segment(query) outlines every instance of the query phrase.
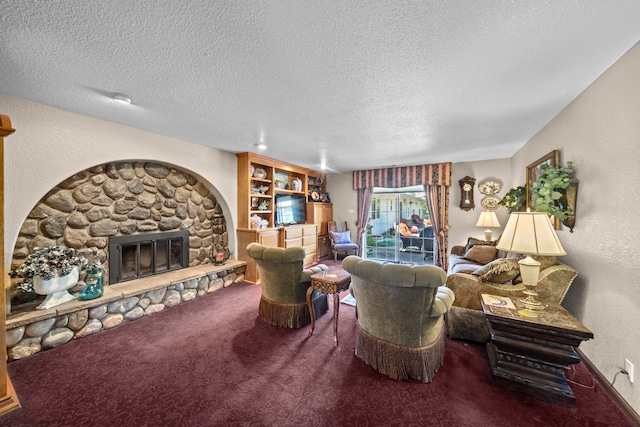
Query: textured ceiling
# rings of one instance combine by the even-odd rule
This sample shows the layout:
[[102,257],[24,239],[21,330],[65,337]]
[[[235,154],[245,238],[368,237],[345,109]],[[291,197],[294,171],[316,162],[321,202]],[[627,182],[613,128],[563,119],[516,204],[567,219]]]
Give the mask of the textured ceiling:
[[[269,1],[81,0],[34,1],[4,0],[0,4],[0,92],[76,112],[232,152],[255,151],[261,138],[268,145],[265,155],[316,169],[326,161],[327,172],[448,161],[456,162],[509,157],[640,39],[640,1],[616,0],[489,0],[425,1],[273,0]],[[133,98],[133,106],[120,105],[107,97],[117,91]]]

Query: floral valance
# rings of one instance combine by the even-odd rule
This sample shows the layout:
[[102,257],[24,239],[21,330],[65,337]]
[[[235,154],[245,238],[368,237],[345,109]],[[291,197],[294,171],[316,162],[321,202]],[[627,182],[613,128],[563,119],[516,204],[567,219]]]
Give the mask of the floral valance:
[[420,185],[438,185],[451,186],[451,163],[435,164],[389,168],[359,171],[353,171],[353,190],[365,188],[379,187],[386,188],[399,188]]

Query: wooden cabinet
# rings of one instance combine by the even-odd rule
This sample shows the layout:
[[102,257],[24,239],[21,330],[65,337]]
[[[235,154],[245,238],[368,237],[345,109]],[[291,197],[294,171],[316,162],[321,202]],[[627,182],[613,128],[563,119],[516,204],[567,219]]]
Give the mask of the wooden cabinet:
[[260,229],[237,229],[238,243],[238,258],[247,262],[245,274],[245,281],[252,283],[259,283],[259,277],[255,261],[246,255],[246,246],[253,242],[256,242],[269,247],[281,247],[285,248],[296,247],[301,247],[305,249],[306,256],[304,262],[304,268],[314,265],[317,261],[317,229],[316,225],[300,225],[287,227]]
[[329,258],[331,252],[328,232],[327,227],[327,222],[333,220],[333,205],[330,203],[323,203],[307,202],[307,222],[316,224],[318,228],[318,260],[321,260]]
[[318,235],[318,244],[317,242],[318,250],[317,248],[318,254],[318,260],[330,259],[331,253],[330,238],[328,234],[324,235]]
[[317,229],[316,225],[304,225],[300,226],[282,227],[280,235],[280,247],[288,248],[293,247],[301,247],[305,249],[306,255],[304,265],[305,268],[309,267],[317,262]]
[[307,205],[307,222],[315,224],[318,226],[318,235],[324,235],[328,234],[327,226],[327,222],[333,220],[333,216],[332,214],[333,208],[331,203],[318,203],[309,202]]
[[246,255],[246,248],[251,242],[256,242],[269,247],[278,247],[279,243],[279,230],[275,228],[269,229],[237,229],[238,247],[238,257],[239,259],[247,262],[245,273],[245,280],[252,283],[258,283],[259,281],[257,270],[257,267],[254,260]]

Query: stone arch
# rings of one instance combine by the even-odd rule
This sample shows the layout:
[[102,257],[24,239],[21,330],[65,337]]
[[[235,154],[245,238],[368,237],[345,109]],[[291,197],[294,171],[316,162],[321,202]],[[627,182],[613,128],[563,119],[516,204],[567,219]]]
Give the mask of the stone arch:
[[[189,230],[189,266],[209,263],[212,250],[224,252],[226,260],[230,256],[227,224],[221,204],[210,190],[211,184],[186,169],[166,163],[148,160],[121,160],[98,165],[76,173],[55,186],[39,200],[22,224],[12,255],[12,266],[21,264],[34,248],[57,245],[74,248],[86,256],[92,248],[97,248],[105,278],[108,278],[108,237],[164,231]],[[82,279],[72,291],[78,291],[85,285]]]

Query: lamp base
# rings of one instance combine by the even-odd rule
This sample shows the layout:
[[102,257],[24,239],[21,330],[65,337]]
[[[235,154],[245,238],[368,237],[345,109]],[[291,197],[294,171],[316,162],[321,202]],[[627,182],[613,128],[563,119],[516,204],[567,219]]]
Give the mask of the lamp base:
[[526,298],[519,299],[517,302],[518,306],[523,307],[517,312],[521,315],[527,317],[539,317],[536,311],[542,311],[546,308],[541,302],[536,299],[538,295],[535,289],[537,287],[534,285],[530,285],[526,283],[523,283],[526,288],[523,292],[526,296]]
[[485,231],[484,229],[485,241],[491,242],[490,241],[492,240],[492,230],[488,228]]

